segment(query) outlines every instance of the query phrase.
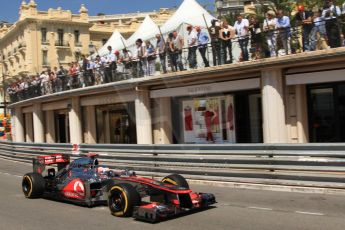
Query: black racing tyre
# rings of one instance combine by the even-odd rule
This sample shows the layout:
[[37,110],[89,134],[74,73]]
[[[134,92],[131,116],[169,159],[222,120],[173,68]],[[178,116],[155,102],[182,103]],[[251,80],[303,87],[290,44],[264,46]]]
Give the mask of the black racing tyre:
[[140,196],[136,190],[132,185],[124,183],[120,183],[122,184],[115,184],[110,188],[108,198],[108,204],[111,214],[118,217],[127,217],[132,216],[134,206],[139,206],[141,202],[141,200]]
[[38,198],[42,196],[45,190],[45,181],[42,175],[37,173],[28,173],[23,176],[22,185],[22,189],[24,194],[26,198]]
[[178,174],[172,174],[167,176],[162,179],[162,182],[165,183],[169,184],[174,185],[188,189],[189,189],[189,185],[186,179],[182,176]]

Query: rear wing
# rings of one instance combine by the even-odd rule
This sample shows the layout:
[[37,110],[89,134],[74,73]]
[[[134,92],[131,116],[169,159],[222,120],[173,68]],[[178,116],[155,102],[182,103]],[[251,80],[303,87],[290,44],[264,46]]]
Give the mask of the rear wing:
[[40,174],[44,171],[46,166],[52,165],[56,165],[58,170],[59,171],[67,166],[70,162],[70,156],[65,154],[52,154],[54,155],[44,156],[38,156],[37,159],[33,159],[33,172],[40,173]]

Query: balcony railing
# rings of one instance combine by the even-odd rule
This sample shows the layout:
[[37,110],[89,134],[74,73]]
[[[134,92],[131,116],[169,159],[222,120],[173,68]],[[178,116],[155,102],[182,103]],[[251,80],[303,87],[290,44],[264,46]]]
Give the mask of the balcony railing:
[[56,47],[69,47],[69,43],[66,41],[56,41],[55,44]]
[[18,46],[18,48],[19,50],[25,48],[26,48],[26,43],[20,43]]
[[75,46],[78,47],[82,47],[82,43],[80,42],[75,42]]
[[[261,32],[261,38],[259,42],[248,45],[248,41],[252,38],[250,34],[246,37],[236,37],[231,40],[232,48],[229,49],[227,42],[223,41],[217,41],[204,47],[202,46],[198,49],[207,49],[203,51],[204,57],[201,57],[203,52],[197,52],[194,48],[195,56],[188,53],[194,50],[187,47],[177,52],[170,53],[163,58],[170,64],[171,72],[183,71],[189,69],[206,68],[211,65],[215,66],[239,62],[252,61],[269,57],[273,58],[303,52],[303,44],[300,44],[300,40],[303,30],[299,27],[292,27],[290,28],[271,30],[268,29]],[[59,92],[63,90],[73,89],[135,78],[153,76],[167,72],[168,66],[161,66],[159,63],[160,56],[151,55],[147,57],[134,58],[114,64],[104,63],[90,71],[81,72],[77,72],[72,75],[66,74],[46,84],[51,84],[55,87],[50,87],[48,91],[39,91],[39,94],[30,94],[30,98],[52,93]],[[319,37],[315,35],[310,37],[310,51],[307,52],[312,55],[315,50],[327,49],[322,46],[318,47],[318,43],[326,43],[328,50],[328,45],[332,47],[332,44],[327,44],[328,39],[325,31],[321,30],[321,25],[315,28],[319,29]],[[59,45],[65,45],[69,47],[69,45],[60,41]],[[12,89],[13,96],[16,94],[16,88]],[[340,35],[338,45],[333,47],[343,46],[340,42]],[[287,44],[285,48],[283,44],[284,40]],[[242,45],[242,52],[238,52]],[[272,42],[268,46],[268,41]],[[18,98],[17,101],[24,99]],[[49,63],[45,63],[47,67]]]
[[47,68],[45,67],[50,67],[50,63],[45,61],[42,62],[42,67]]
[[44,45],[49,45],[49,41],[45,40],[41,40],[41,44]]

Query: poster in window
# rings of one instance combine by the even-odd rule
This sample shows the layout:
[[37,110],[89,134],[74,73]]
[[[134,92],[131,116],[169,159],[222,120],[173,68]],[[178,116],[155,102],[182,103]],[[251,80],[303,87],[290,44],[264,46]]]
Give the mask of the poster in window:
[[234,105],[232,96],[224,96],[222,97],[196,98],[192,100],[183,101],[183,106],[182,110],[183,118],[183,134],[185,143],[198,143],[202,144],[209,143],[236,143],[235,128]]

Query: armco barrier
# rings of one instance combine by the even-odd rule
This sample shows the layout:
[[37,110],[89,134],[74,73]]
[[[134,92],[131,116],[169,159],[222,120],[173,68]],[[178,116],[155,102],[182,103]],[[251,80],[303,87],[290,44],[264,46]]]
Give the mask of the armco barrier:
[[[99,154],[100,162],[113,169],[126,169],[135,170],[139,174],[144,175],[161,176],[172,173],[179,173],[190,179],[233,182],[272,185],[297,186],[339,189],[345,189],[345,144],[276,144],[272,145],[264,144],[207,145],[124,145],[102,144],[91,145],[87,144],[82,144],[78,146],[81,154],[90,152]],[[75,146],[68,144],[46,144],[26,143],[0,142],[0,157],[18,161],[31,162],[32,158],[41,154],[64,153],[71,154],[73,158],[79,156],[71,153]]]

